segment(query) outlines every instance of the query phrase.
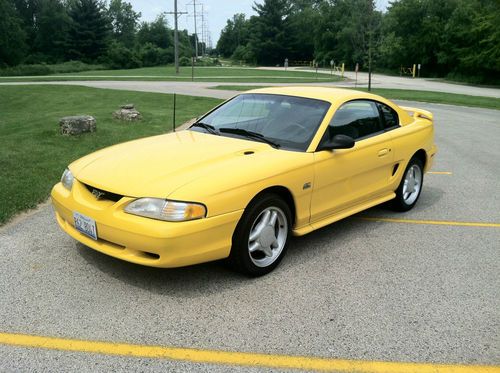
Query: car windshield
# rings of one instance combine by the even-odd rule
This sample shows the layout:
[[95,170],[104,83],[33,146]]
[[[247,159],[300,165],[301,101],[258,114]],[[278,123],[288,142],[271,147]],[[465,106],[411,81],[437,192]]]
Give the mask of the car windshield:
[[191,129],[224,136],[241,137],[256,141],[266,142],[275,147],[285,149],[299,151],[306,151],[330,105],[328,102],[313,99],[273,94],[242,94],[224,104],[200,119]]

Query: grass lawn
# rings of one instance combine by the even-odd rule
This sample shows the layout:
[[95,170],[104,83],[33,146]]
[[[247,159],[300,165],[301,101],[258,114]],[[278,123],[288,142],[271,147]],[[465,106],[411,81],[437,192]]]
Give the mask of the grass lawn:
[[[259,82],[269,83],[271,82],[280,83],[303,83],[319,81],[324,82],[342,80],[337,76],[331,76],[324,74],[316,74],[305,71],[291,71],[267,70],[251,68],[227,67],[195,67],[194,76],[195,81]],[[41,76],[11,77],[0,77],[0,82],[25,81],[41,81],[90,80],[133,80],[176,81],[191,81],[191,67],[181,67],[179,76],[175,74],[175,70],[173,66],[163,66],[159,67],[154,67],[120,70],[99,70]]]
[[[4,223],[18,212],[34,207],[48,197],[51,188],[59,179],[64,168],[72,161],[88,153],[109,145],[133,139],[167,132],[171,130],[172,122],[172,95],[163,94],[101,89],[71,86],[0,86],[0,224]],[[93,115],[97,121],[97,132],[74,137],[66,137],[59,134],[58,120],[63,116],[85,114]],[[177,124],[204,113],[222,101],[217,99],[177,95]],[[133,102],[143,115],[143,121],[136,123],[124,123],[112,118],[112,112],[122,104]]]
[[[500,110],[500,99],[496,98],[447,93],[439,92],[412,90],[391,89],[377,88],[372,90],[371,93],[380,95],[389,99],[393,99],[424,102],[446,104],[493,109]],[[214,89],[225,90],[244,91],[261,88],[265,88],[266,86],[225,85],[224,85],[221,85],[210,88]],[[356,90],[367,91],[367,88],[358,88]]]

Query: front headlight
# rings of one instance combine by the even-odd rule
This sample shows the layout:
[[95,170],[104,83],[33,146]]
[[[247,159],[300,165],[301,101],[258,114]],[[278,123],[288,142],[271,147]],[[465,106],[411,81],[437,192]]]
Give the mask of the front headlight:
[[71,190],[74,181],[74,177],[71,171],[67,168],[66,168],[61,178],[61,182],[66,189]]
[[124,211],[128,213],[145,217],[173,222],[187,221],[206,217],[206,207],[201,204],[189,202],[185,202],[173,201],[155,198],[140,198],[132,202],[125,207]]

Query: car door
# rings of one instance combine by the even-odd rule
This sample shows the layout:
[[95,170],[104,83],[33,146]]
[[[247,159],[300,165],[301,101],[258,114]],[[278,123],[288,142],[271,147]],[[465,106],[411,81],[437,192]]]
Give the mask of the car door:
[[338,134],[342,134],[352,137],[355,141],[354,147],[350,149],[327,150],[315,152],[315,176],[311,204],[311,222],[317,221],[369,200],[388,193],[388,181],[392,174],[393,160],[392,142],[390,134],[385,131],[379,109],[376,102],[369,100],[354,100],[343,104],[335,113],[322,139],[324,141]]

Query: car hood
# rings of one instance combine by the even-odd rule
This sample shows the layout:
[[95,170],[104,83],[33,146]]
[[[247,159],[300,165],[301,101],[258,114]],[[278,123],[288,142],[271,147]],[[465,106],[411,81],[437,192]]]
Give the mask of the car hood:
[[[280,152],[267,144],[248,140],[213,135],[187,130],[133,141],[106,148],[84,157],[72,163],[70,167],[77,180],[91,186],[117,194],[133,197],[152,197],[165,198],[179,188],[201,177],[210,176],[217,177],[221,170],[226,174],[233,168],[237,169],[247,162],[248,155],[255,155],[259,153]],[[263,153],[259,159],[267,158]]]

